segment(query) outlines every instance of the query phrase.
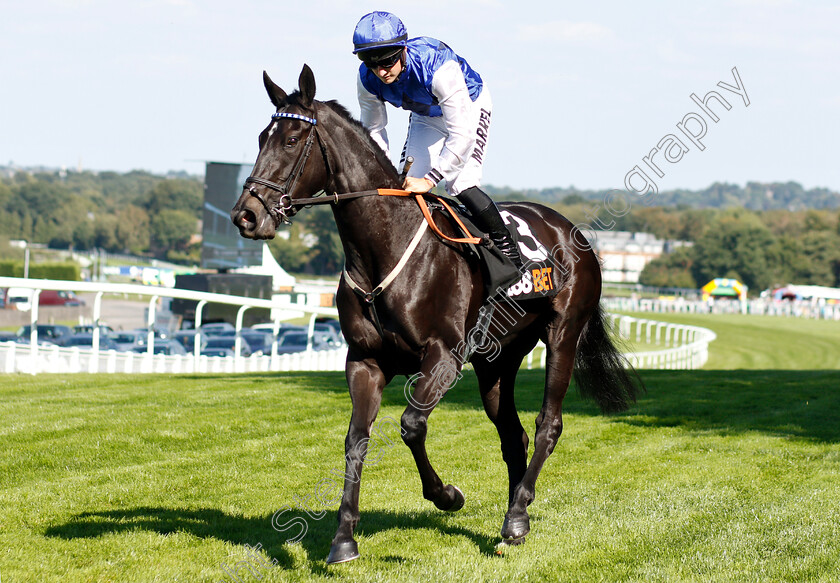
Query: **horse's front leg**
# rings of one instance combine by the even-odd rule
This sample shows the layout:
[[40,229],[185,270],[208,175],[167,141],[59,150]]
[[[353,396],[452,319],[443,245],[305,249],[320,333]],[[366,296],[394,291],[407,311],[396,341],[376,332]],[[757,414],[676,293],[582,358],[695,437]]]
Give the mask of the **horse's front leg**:
[[383,389],[387,382],[386,376],[374,360],[352,360],[348,357],[346,373],[352,404],[351,420],[345,442],[345,477],[343,494],[338,514],[338,529],[332,542],[327,564],[350,561],[359,557],[358,546],[352,535],[360,519],[359,500],[361,475],[373,424],[379,411]]
[[425,445],[428,418],[434,408],[449,388],[460,376],[460,365],[455,356],[440,343],[434,343],[429,348],[422,362],[420,374],[413,377],[414,391],[409,394],[409,385],[406,386],[406,397],[409,403],[401,418],[403,439],[413,454],[421,479],[424,498],[433,502],[438,509],[449,511],[457,511],[464,506],[464,496],[460,489],[451,485],[445,486],[429,461]]

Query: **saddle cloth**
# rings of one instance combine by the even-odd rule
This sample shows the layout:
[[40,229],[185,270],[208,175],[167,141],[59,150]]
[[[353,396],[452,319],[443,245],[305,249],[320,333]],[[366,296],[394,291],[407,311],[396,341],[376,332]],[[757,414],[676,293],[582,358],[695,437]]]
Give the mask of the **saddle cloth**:
[[[485,278],[485,293],[490,297],[503,293],[513,300],[526,300],[539,298],[552,297],[558,293],[557,282],[559,274],[555,274],[555,263],[550,259],[548,250],[536,237],[529,224],[522,218],[506,210],[501,210],[500,214],[520,252],[524,263],[523,271],[519,271],[507,257],[494,245],[470,245],[472,249],[477,252],[484,270]],[[471,234],[480,238],[485,235],[474,224],[465,208],[453,204]]]

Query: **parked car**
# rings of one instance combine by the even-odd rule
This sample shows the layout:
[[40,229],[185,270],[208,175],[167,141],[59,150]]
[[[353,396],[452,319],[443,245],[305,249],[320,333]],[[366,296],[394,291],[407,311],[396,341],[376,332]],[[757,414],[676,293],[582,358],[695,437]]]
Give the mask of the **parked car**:
[[[72,330],[69,326],[44,324],[38,324],[37,329],[39,345],[43,341],[48,341],[52,343],[60,344],[59,340],[72,334]],[[31,325],[25,325],[18,329],[16,335],[28,342],[31,335]]]
[[[235,353],[235,344],[236,338],[232,336],[210,336],[201,348],[201,354],[208,354],[208,351],[211,351],[219,349],[227,349],[231,351],[231,354]],[[242,339],[240,355],[247,357],[253,353],[246,339]]]
[[325,317],[317,317],[316,320],[316,326],[320,324],[326,325],[332,328],[338,335],[343,337],[341,332],[340,323],[338,319]]
[[[255,324],[251,326],[251,329],[271,333],[274,327],[274,322],[263,322],[261,323]],[[282,327],[282,323],[278,325]]]
[[253,353],[271,354],[271,347],[274,340],[272,334],[257,330],[249,329],[243,329],[241,332],[241,337],[246,340]]
[[85,302],[77,296],[75,292],[71,291],[53,290],[42,290],[39,296],[39,305],[46,306],[84,306]]
[[[170,333],[168,329],[158,327],[154,327],[154,335],[156,339],[167,339],[170,337]],[[148,336],[149,328],[137,328],[132,331],[143,333]]]
[[145,347],[147,340],[147,333],[134,330],[129,331],[124,331],[114,332],[108,335],[117,344],[117,350],[124,351],[130,351],[137,347]]
[[186,351],[192,353],[194,350],[196,337],[203,339],[207,337],[205,334],[197,330],[179,330],[173,334],[172,339],[181,344]]
[[236,335],[236,329],[212,329],[206,333],[208,337],[213,336],[227,336],[232,337]]
[[[93,324],[86,324],[84,325],[77,325],[73,327],[73,333],[90,333],[92,334],[95,327]],[[99,329],[101,334],[111,334],[115,332],[110,326],[104,324],[100,324]]]
[[[300,352],[306,351],[307,347],[308,335],[306,332],[291,332],[284,335],[278,342],[278,354],[282,354]],[[326,338],[319,333],[316,332],[313,337],[312,349],[318,351],[332,348]]]
[[[284,322],[278,324],[278,336],[288,330],[305,330],[307,326],[296,325]],[[265,332],[273,333],[274,323],[270,322],[251,325],[250,329]]]
[[[50,347],[58,345],[56,342],[50,340],[46,340],[39,337],[37,342],[39,346],[44,347]],[[28,345],[32,342],[30,337],[20,336],[21,337],[16,337],[15,342],[22,345]]]
[[[187,351],[192,352],[194,349],[195,338],[199,334],[203,343],[213,338],[228,338],[230,341],[224,344],[232,346],[235,339],[236,333],[234,328],[220,327],[213,327],[208,331],[202,327],[201,331],[191,330],[183,330],[179,331],[174,334],[174,339],[181,343]],[[252,353],[262,353],[266,354],[270,353],[273,338],[271,334],[249,328],[243,328],[240,332],[241,336],[247,343]]]
[[299,333],[308,334],[308,327],[304,326],[296,325],[286,325],[278,330],[277,337],[278,341],[288,334],[295,333]]
[[[154,342],[153,351],[154,354],[176,355],[185,355],[186,351],[182,344],[174,340],[163,340]],[[148,353],[148,346],[137,346],[130,350],[137,353]]]
[[235,355],[234,350],[227,348],[208,348],[201,351],[201,355],[211,357],[222,357],[220,358],[234,357]]
[[[314,325],[314,331],[321,334],[331,344],[337,347],[346,344],[341,332],[337,320],[333,319],[319,319]],[[308,333],[309,326],[305,325],[296,325],[284,323],[280,325],[277,336],[278,340],[287,334],[292,333]],[[271,331],[271,324],[259,324],[252,327],[252,329],[264,331]]]
[[343,346],[346,342],[339,328],[335,328],[333,325],[326,323],[316,323],[314,326],[314,330],[323,334],[329,344],[335,347]]
[[[89,333],[81,333],[70,335],[62,338],[59,343],[61,346],[66,347],[93,348],[93,334]],[[98,347],[100,351],[109,350],[118,350],[117,344],[111,338],[106,335],[100,335]]]
[[208,335],[222,335],[224,334],[229,335],[235,333],[235,327],[229,323],[225,322],[217,322],[215,323],[210,323],[204,324],[199,328],[202,332]]
[[[51,290],[42,290],[39,295],[38,300],[39,306],[78,306],[85,305],[84,301],[78,298],[75,293],[71,291]],[[32,302],[34,295],[34,290],[29,288],[7,288],[5,295],[5,303],[6,307],[23,311],[29,311],[32,307]]]

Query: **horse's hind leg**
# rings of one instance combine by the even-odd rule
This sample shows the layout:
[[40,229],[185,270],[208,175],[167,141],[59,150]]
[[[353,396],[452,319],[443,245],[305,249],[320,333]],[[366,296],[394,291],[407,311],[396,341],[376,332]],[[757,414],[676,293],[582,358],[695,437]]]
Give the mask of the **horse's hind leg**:
[[495,426],[500,437],[502,456],[508,468],[509,482],[509,496],[508,505],[512,503],[515,489],[526,473],[529,438],[520,421],[514,401],[514,384],[521,358],[505,358],[501,356],[490,362],[475,361],[474,366],[485,411]]
[[450,385],[456,380],[460,368],[451,352],[438,342],[430,346],[421,366],[421,374],[417,379],[413,393],[408,398],[409,404],[402,416],[401,422],[404,441],[412,453],[420,475],[424,498],[433,502],[438,509],[455,512],[464,506],[464,495],[456,486],[444,485],[429,461],[425,445],[428,417]]
[[545,462],[553,451],[562,432],[562,402],[568,389],[573,369],[577,341],[582,325],[574,325],[568,322],[563,322],[549,327],[546,340],[547,351],[546,362],[546,383],[543,404],[536,420],[536,430],[533,455],[520,483],[515,487],[501,532],[503,538],[510,542],[521,540],[530,530],[530,525],[527,507],[534,499],[536,481]]

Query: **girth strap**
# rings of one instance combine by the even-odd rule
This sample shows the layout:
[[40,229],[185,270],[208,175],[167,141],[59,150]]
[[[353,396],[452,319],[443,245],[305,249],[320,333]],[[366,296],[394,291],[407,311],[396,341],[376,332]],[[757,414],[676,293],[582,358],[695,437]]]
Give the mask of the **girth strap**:
[[396,278],[405,266],[422,238],[429,225],[424,218],[416,233],[397,264],[385,278],[370,292],[366,291],[350,277],[346,267],[343,269],[343,277],[352,290],[364,300],[370,308],[373,321],[378,333],[384,337],[384,333],[375,306],[374,301]]

